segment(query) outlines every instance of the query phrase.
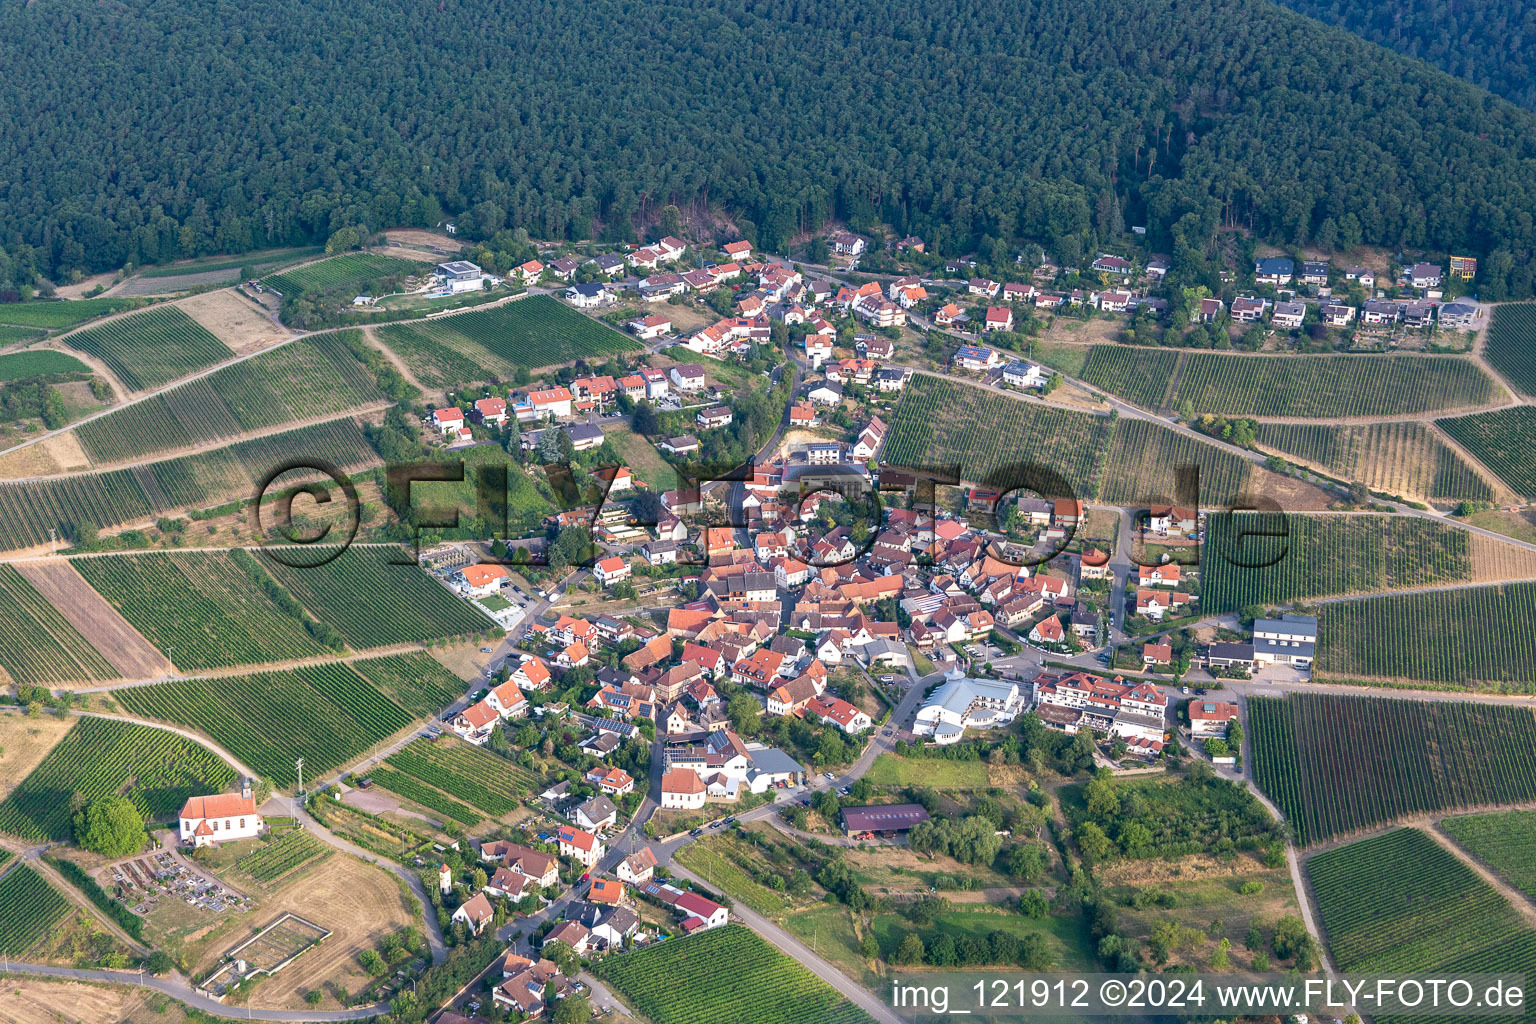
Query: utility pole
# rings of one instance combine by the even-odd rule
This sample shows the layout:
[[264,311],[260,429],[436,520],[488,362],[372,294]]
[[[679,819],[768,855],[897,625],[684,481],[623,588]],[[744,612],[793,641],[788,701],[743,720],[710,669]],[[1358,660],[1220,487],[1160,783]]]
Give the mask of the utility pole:
[[295,762],[298,776],[298,782],[297,795],[302,799],[303,794],[302,771],[304,764],[304,760],[300,758]]

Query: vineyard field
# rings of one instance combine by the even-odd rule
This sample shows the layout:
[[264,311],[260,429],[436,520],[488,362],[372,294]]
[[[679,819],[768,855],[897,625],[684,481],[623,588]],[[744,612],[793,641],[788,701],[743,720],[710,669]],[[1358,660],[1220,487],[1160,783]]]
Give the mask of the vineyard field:
[[344,343],[332,334],[282,345],[84,424],[76,431],[81,444],[95,462],[105,464],[130,460],[173,449],[208,444],[298,420],[380,402],[384,397],[370,371],[352,355]]
[[1209,514],[1203,552],[1203,607],[1207,614],[1234,611],[1248,605],[1280,605],[1304,598],[1417,587],[1472,579],[1472,564],[1466,532],[1428,519],[1386,515],[1285,515],[1241,512]]
[[262,584],[224,552],[157,552],[144,554],[76,558],[73,567],[151,643],[181,669],[197,669],[295,659],[326,654],[326,649],[309,637],[301,623],[278,608],[264,592]]
[[1252,474],[1252,466],[1242,457],[1147,420],[1122,418],[1116,423],[1112,442],[1104,462],[1105,470],[1099,497],[1104,503],[1149,504],[1160,496],[1174,497],[1177,465],[1195,465],[1200,468],[1200,504],[1207,506],[1232,502],[1244,492]]
[[[477,633],[496,628],[493,622],[420,570],[401,547],[363,547],[355,544],[336,558],[317,568],[293,568],[263,557],[258,560],[281,583],[318,619],[335,627],[351,648],[360,649]],[[391,561],[406,558],[409,564],[392,566]]]
[[[1403,828],[1319,854],[1307,863],[1321,919],[1334,960],[1341,972],[1406,977],[1457,977],[1477,973],[1518,974],[1536,971],[1536,936],[1509,902],[1457,857],[1419,829]],[[1440,1024],[1457,1019],[1451,1016],[1401,1016],[1374,1014],[1384,1024],[1419,1021]],[[1524,1014],[1481,1018],[1503,1024],[1525,1020]]]
[[450,794],[493,816],[505,814],[518,807],[518,798],[535,788],[540,781],[537,775],[495,754],[462,742],[443,738],[434,742],[416,741],[388,759],[387,763],[403,772]]
[[[42,330],[5,324],[0,324],[0,345],[8,345],[39,340],[43,335]],[[0,371],[0,380],[10,379],[4,371]]]
[[120,690],[115,693],[125,710],[204,731],[239,760],[281,788],[296,784],[295,758],[304,758],[307,778],[319,777],[411,724],[415,717],[365,682],[345,664],[330,663],[288,671],[225,678],[181,680]]
[[1464,447],[1516,493],[1528,499],[1536,499],[1536,446],[1532,440],[1536,435],[1536,406],[1519,406],[1494,412],[1436,420],[1436,424]]
[[0,483],[0,551],[50,544],[50,528],[62,539],[72,536],[74,523],[89,522],[99,527],[124,523],[151,516],[155,511],[134,474],[127,469],[102,473],[84,474],[37,481]]
[[445,816],[445,823],[451,819],[471,827],[478,825],[484,820],[482,815],[460,802],[406,774],[386,767],[375,767],[366,771],[366,776],[375,784],[398,795]]
[[1536,303],[1496,305],[1488,331],[1484,356],[1509,384],[1526,396],[1536,397]]
[[0,665],[16,683],[35,685],[115,679],[119,675],[92,645],[10,565],[0,565]]
[[962,480],[1004,488],[1017,486],[1028,478],[1013,467],[1032,463],[1055,472],[1081,497],[1091,496],[1111,426],[1108,418],[1032,404],[985,389],[919,374],[912,380],[898,406],[882,456],[884,465],[924,468],[957,467]]
[[1455,357],[1365,356],[1251,356],[1193,352],[1186,355],[1171,405],[1189,402],[1197,413],[1307,418],[1358,417],[1401,415],[1487,404],[1500,393],[1493,381],[1472,361]]
[[224,791],[235,781],[235,774],[224,762],[201,746],[165,730],[105,718],[83,717],[18,786],[0,803],[0,830],[34,841],[71,839],[73,832],[70,807],[72,794],[78,791],[88,801],[123,791],[147,817],[161,818],[176,814],[190,796]]
[[[33,377],[56,374],[88,374],[92,372],[90,367],[73,356],[60,352],[46,349],[42,350],[17,352],[0,355],[0,382],[12,381]],[[7,337],[0,332],[0,344],[19,339]]]
[[1447,818],[1440,825],[1458,844],[1532,900],[1536,900],[1536,810],[1495,812]]
[[1257,442],[1264,448],[1304,460],[1346,480],[1362,482],[1372,490],[1389,494],[1433,499],[1489,501],[1494,495],[1490,484],[1428,426],[1418,420],[1361,425],[1332,426],[1320,424],[1258,423],[1256,431]]
[[131,310],[143,305],[143,301],[129,298],[97,298],[71,301],[43,301],[0,305],[0,323],[53,330],[69,327],[103,315]]
[[17,958],[46,938],[73,909],[72,905],[36,871],[28,865],[19,865],[0,878],[0,952]]
[[263,846],[239,860],[235,865],[239,870],[261,883],[270,883],[318,859],[329,856],[332,851],[318,840],[302,829],[297,829],[268,842]]
[[1141,346],[1093,345],[1080,378],[1093,385],[1145,408],[1156,409],[1163,407],[1180,353],[1176,350]]
[[745,926],[732,924],[600,961],[592,972],[655,1024],[805,1024],[871,1024],[869,1014],[843,998],[791,958],[779,952]]
[[1320,610],[1316,673],[1320,679],[1453,688],[1491,689],[1526,693],[1536,691],[1536,583],[1513,583],[1413,595],[1385,596],[1326,605]]
[[431,715],[464,695],[466,684],[427,653],[410,653],[381,658],[356,659],[351,663],[354,669],[382,692],[413,713],[424,716]]
[[488,308],[378,329],[378,336],[387,346],[399,346],[399,353],[422,382],[430,387],[486,379],[491,375],[505,375],[508,367],[525,366],[529,369],[566,363],[579,358],[599,359],[641,347],[634,340],[575,311],[551,296],[535,296]]
[[1293,694],[1284,698],[1248,698],[1249,730],[1257,785],[1284,813],[1298,844],[1305,846],[1415,814],[1493,804],[1510,804],[1536,799],[1536,716],[1526,707],[1346,696]]
[[327,291],[343,288],[354,288],[378,279],[412,272],[423,265],[417,262],[369,253],[349,253],[333,257],[267,277],[261,282],[264,286],[287,296],[295,296],[307,291]]
[[139,391],[158,386],[233,357],[234,353],[215,336],[176,306],[160,305],[130,316],[122,317],[71,334],[63,340],[70,347],[101,359],[130,391]]

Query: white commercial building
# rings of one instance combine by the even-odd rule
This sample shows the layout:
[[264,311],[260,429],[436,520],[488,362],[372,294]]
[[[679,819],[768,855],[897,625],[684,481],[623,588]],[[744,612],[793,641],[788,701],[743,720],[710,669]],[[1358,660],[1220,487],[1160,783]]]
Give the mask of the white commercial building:
[[946,681],[937,688],[917,713],[913,728],[915,736],[933,736],[934,743],[943,744],[958,742],[966,728],[993,728],[1011,723],[1024,708],[1025,701],[1015,683],[1005,681],[969,678],[956,669],[949,672]]

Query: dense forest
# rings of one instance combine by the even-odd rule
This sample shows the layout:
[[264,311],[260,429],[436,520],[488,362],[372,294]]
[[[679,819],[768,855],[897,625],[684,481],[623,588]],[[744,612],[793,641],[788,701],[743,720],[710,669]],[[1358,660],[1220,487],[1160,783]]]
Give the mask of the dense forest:
[[0,248],[50,274],[321,240],[340,227],[433,224],[452,214],[470,239],[518,226],[536,237],[635,238],[673,203],[696,225],[718,212],[770,249],[833,218],[920,234],[945,255],[1034,239],[1070,261],[1134,224],[1147,224],[1153,244],[1191,259],[1204,258],[1220,225],[1240,225],[1276,242],[1420,247],[1484,256],[1483,295],[1530,294],[1536,228],[1536,117],[1471,85],[1262,0],[847,0],[834,4],[787,0],[480,0],[277,2],[273,0],[0,0],[0,160]]
[[1280,0],[1285,6],[1328,23],[1342,26],[1369,40],[1429,62],[1450,73],[1481,86],[1528,109],[1536,109],[1536,5],[1519,0]]

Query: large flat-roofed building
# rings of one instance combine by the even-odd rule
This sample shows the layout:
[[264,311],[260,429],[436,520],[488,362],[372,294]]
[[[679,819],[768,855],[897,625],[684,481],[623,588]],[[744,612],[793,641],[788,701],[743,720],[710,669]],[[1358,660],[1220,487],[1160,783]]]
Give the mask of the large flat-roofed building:
[[480,266],[468,261],[459,260],[440,264],[436,267],[438,276],[442,279],[445,288],[451,293],[483,289],[485,276]]
[[904,832],[929,819],[929,813],[919,804],[892,804],[841,809],[844,831],[850,835],[865,832],[885,833]]
[[917,713],[912,730],[917,736],[931,735],[935,743],[946,744],[958,741],[966,728],[989,728],[1010,723],[1023,710],[1025,702],[1016,683],[997,680],[975,679],[954,674],[936,689]]
[[1313,662],[1317,635],[1317,621],[1316,617],[1286,614],[1277,619],[1256,619],[1253,628],[1254,660],[1260,665],[1275,663],[1309,668]]

